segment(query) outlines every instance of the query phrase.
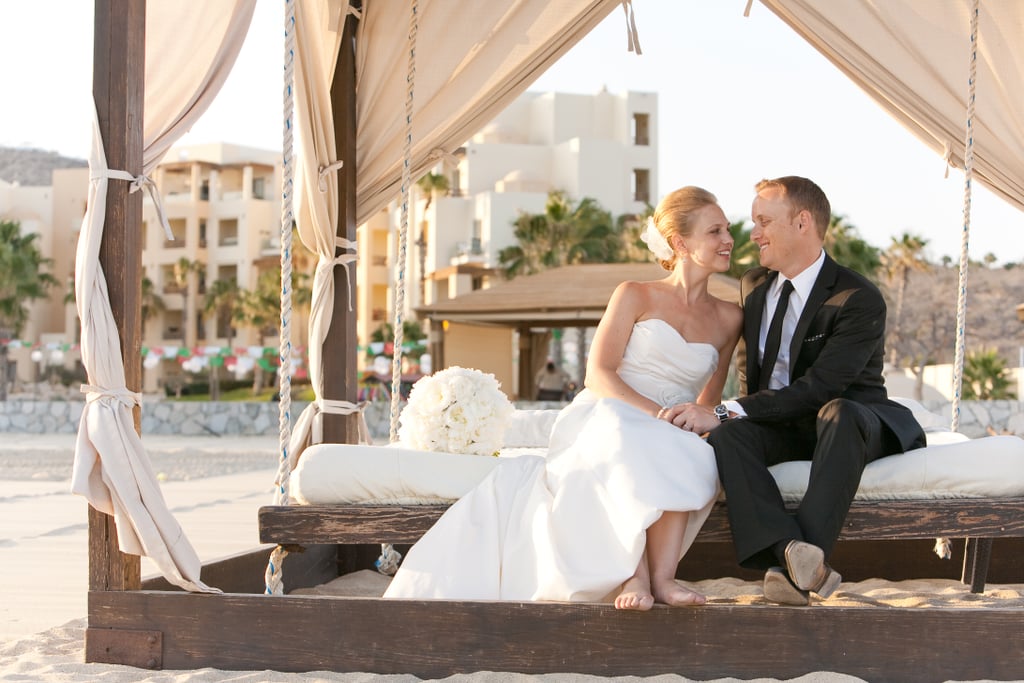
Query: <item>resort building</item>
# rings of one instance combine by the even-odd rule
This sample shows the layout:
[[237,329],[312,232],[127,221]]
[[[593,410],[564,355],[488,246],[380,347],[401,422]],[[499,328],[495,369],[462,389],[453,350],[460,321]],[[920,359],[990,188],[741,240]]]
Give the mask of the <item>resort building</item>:
[[[606,91],[591,95],[527,91],[433,171],[447,179],[448,191],[428,194],[414,186],[409,219],[404,319],[415,318],[417,309],[500,283],[497,269],[501,249],[516,244],[513,224],[520,213],[544,213],[549,191],[563,191],[573,201],[591,197],[614,216],[639,213],[658,200],[658,113],[656,93],[642,92],[611,93]],[[397,201],[359,229],[359,338],[361,344],[393,315],[394,268],[389,268],[398,252],[395,242],[401,215]],[[519,337],[514,329],[465,329],[463,324],[451,323],[442,330],[430,329],[431,348],[436,356],[442,335],[464,341],[443,356],[443,365],[461,364],[484,368],[495,374],[509,393],[515,394]]]
[[[526,92],[432,172],[445,177],[448,189],[428,194],[414,185],[409,220],[403,319],[416,320],[417,309],[500,283],[497,257],[501,249],[515,244],[514,222],[520,212],[543,213],[549,191],[560,190],[575,202],[590,196],[614,216],[641,212],[657,199],[657,94],[640,92],[614,94],[604,91],[591,95]],[[153,174],[167,218],[167,234],[148,195],[143,202],[143,251],[144,301],[143,345],[147,351],[143,390],[151,392],[198,378],[198,364],[183,365],[183,358],[225,355],[258,357],[260,347],[277,347],[277,318],[258,328],[205,308],[207,289],[219,281],[234,283],[240,289],[255,291],[261,273],[279,270],[280,152],[219,143],[172,148]],[[64,284],[33,307],[31,324],[21,335],[36,344],[43,340],[77,343],[77,318],[68,294],[73,290],[74,250],[60,246],[76,244],[88,192],[88,168],[55,170],[51,187],[23,187],[0,183],[0,216],[21,221],[22,229],[40,233],[40,251],[54,261],[53,274]],[[371,342],[394,317],[400,211],[397,200],[358,228],[357,303],[357,340],[363,350],[377,349]],[[479,330],[462,330],[460,347],[487,356],[466,358],[448,352],[444,364],[472,364],[496,373],[506,388],[512,388],[518,333],[511,329],[488,331],[484,345],[477,344]],[[312,276],[313,257],[300,245],[295,248],[296,271]],[[305,316],[293,316],[293,345],[307,344]],[[437,343],[443,330],[423,325]],[[458,335],[460,323],[453,323],[450,334]],[[247,360],[238,369],[253,367]]]
[[261,272],[280,270],[280,192],[281,176],[279,152],[219,143],[172,148],[154,173],[154,181],[160,193],[168,224],[166,233],[148,196],[144,202],[143,219],[144,242],[142,258],[144,274],[162,303],[162,310],[153,310],[144,316],[143,343],[154,357],[146,365],[146,390],[153,390],[159,378],[162,384],[185,382],[179,357],[200,358],[189,367],[194,369],[220,355],[233,359],[238,348],[278,347],[278,320],[271,315],[262,327],[233,321],[226,307],[219,312],[206,310],[207,286],[221,280],[241,290],[255,291]]

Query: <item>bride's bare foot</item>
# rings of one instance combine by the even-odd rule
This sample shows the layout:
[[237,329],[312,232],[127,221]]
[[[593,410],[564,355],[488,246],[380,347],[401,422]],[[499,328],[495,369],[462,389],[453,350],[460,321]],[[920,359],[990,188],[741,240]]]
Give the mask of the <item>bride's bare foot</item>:
[[626,609],[644,611],[650,610],[653,606],[655,599],[651,593],[649,583],[634,576],[625,582],[622,592],[615,599],[614,604],[617,609]]
[[684,587],[674,580],[668,579],[663,581],[654,583],[653,592],[655,599],[659,602],[667,604],[671,606],[687,606],[702,605],[706,603],[706,597]]

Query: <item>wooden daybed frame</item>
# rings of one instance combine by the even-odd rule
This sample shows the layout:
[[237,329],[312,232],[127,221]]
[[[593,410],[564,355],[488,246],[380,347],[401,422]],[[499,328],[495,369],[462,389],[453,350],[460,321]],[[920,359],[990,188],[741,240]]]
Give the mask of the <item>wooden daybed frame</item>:
[[[976,594],[984,591],[991,552],[991,541],[996,538],[1024,538],[1024,498],[974,498],[964,499],[881,501],[854,501],[839,540],[867,540],[874,541],[932,539],[940,537],[975,539],[966,549],[962,581]],[[263,506],[259,512],[259,539],[264,543],[305,545],[312,544],[359,544],[374,543],[413,544],[443,514],[448,505],[297,505],[293,506]],[[718,503],[699,532],[696,542],[731,542],[725,503]]]
[[[269,550],[264,548],[203,567],[203,580],[226,591],[220,595],[190,593],[171,588],[164,579],[141,582],[139,557],[119,553],[113,519],[90,508],[88,621],[85,661],[125,664],[146,668],[306,671],[323,670],[413,674],[424,678],[484,670],[532,673],[573,672],[611,676],[674,673],[700,679],[725,676],[789,678],[816,671],[842,672],[876,681],[1020,678],[1024,641],[1010,637],[1024,621],[1024,609],[930,609],[711,605],[694,609],[656,608],[648,613],[624,612],[602,604],[449,602],[262,595],[263,575]],[[414,540],[440,513],[442,508],[312,507],[263,510],[260,537],[276,542],[312,544],[284,560],[285,581],[292,587],[315,585],[359,566],[346,542]],[[94,94],[108,165],[136,175],[142,171],[142,66],[144,62],[145,3],[138,0],[96,0]],[[845,537],[873,537],[882,529],[893,538],[972,535],[981,538],[1024,535],[1024,501],[1014,499],[856,505],[848,521]],[[121,342],[128,388],[141,388],[139,288],[141,245],[141,193],[129,195],[127,183],[111,182],[100,257]],[[348,17],[331,93],[336,114],[337,159],[355,169],[355,19]],[[355,318],[339,296],[324,352],[327,396],[356,399]],[[339,236],[355,241],[355,174],[340,174]],[[345,444],[356,434],[354,417],[327,415],[324,419],[324,441]],[[727,538],[721,509],[717,510],[701,536],[707,541]],[[354,274],[335,268],[337,292],[354,286]]]

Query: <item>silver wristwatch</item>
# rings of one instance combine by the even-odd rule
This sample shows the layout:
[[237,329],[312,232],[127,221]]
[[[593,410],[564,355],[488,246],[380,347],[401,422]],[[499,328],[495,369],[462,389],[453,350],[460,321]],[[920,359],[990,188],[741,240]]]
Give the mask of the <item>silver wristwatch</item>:
[[723,404],[719,404],[714,407],[714,413],[721,423],[729,419],[729,412],[727,407]]

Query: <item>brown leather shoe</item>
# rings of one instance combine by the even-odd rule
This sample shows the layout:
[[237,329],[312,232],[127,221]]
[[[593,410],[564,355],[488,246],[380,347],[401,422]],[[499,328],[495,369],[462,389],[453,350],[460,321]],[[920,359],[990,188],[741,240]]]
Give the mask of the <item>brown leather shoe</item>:
[[788,574],[795,586],[802,590],[814,592],[824,599],[829,597],[838,587],[841,582],[841,575],[830,567],[824,560],[824,553],[822,549],[812,544],[795,540],[786,545],[785,554]]
[[771,567],[765,574],[763,585],[763,591],[765,599],[771,602],[788,605],[806,606],[810,603],[808,591],[799,589],[794,585],[781,567]]

